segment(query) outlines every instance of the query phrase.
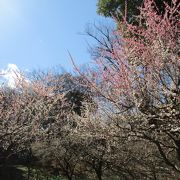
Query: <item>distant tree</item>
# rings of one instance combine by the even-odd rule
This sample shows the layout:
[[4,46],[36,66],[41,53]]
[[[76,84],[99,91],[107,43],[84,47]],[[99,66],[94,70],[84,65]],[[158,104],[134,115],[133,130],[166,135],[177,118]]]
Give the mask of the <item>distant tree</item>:
[[89,88],[82,85],[82,82],[83,80],[81,76],[72,76],[71,74],[67,73],[64,74],[55,76],[54,79],[54,83],[55,81],[54,87],[56,87],[56,89],[55,93],[65,94],[63,95],[65,96],[67,103],[68,101],[69,105],[75,113],[81,116],[82,114],[83,116],[83,112],[85,109],[85,105],[89,104],[88,103],[92,105],[94,103],[94,111],[95,109],[95,104],[92,93],[91,93]]
[[[116,18],[121,19],[124,17],[127,17],[127,20],[131,22],[138,19],[135,19],[135,16],[137,16],[141,13],[140,12],[139,8],[144,5],[143,4],[144,0],[98,0],[97,6],[97,10],[98,14],[102,15],[106,17],[112,17]],[[160,13],[164,13],[165,6],[164,4],[165,2],[171,5],[172,1],[173,0],[156,0],[156,5],[159,11],[157,12]]]

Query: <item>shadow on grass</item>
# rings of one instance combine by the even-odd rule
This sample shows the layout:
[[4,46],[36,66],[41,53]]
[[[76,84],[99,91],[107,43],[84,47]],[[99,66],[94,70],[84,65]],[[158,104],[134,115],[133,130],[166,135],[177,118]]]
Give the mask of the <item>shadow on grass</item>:
[[21,174],[23,174],[22,171],[14,167],[0,167],[0,180],[25,180],[25,177]]

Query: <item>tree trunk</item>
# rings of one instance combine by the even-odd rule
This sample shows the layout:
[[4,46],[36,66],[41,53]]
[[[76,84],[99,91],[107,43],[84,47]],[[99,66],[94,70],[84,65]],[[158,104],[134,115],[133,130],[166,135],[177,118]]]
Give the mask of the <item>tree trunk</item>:
[[31,167],[28,165],[28,175],[27,180],[30,180],[31,171]]
[[72,180],[72,176],[68,175],[68,180]]
[[95,170],[98,180],[102,180],[102,167],[100,165],[99,168],[95,169]]

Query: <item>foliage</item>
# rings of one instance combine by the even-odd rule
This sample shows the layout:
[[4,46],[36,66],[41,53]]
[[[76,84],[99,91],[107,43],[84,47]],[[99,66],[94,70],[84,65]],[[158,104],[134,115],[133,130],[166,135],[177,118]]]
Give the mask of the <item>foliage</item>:
[[[138,15],[139,13],[138,7],[140,7],[141,6],[143,1],[141,0],[132,0],[128,1],[124,0],[99,0],[97,4],[97,10],[98,14],[102,15],[106,17],[115,17],[119,19],[122,19],[120,18],[124,17],[125,13],[128,13],[128,17],[129,21],[134,15]],[[128,8],[128,12],[127,12],[126,8]]]
[[[133,21],[137,21],[137,19],[135,17],[139,15],[140,11],[139,12],[139,8],[143,6],[143,0],[98,0],[97,6],[97,10],[98,14],[108,17],[116,18],[120,20],[122,20],[122,18],[126,16],[128,21],[132,22]],[[172,0],[155,0],[156,6],[158,9],[159,10],[158,13],[163,14],[165,9],[164,2],[168,3],[170,6],[172,2]]]

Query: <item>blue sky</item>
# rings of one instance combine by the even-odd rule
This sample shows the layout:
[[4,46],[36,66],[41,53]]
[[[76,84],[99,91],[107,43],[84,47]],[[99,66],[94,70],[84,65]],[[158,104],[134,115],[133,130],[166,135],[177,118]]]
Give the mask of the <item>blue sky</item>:
[[87,37],[79,34],[84,32],[85,28],[88,23],[101,22],[105,22],[106,24],[107,19],[101,17],[96,14],[96,6],[97,0],[26,0],[0,0],[0,70],[5,69],[10,64],[15,64],[19,68],[23,70],[28,69],[28,70],[39,69],[45,69],[59,65],[63,66],[67,71],[72,70],[67,50],[71,53],[77,64],[84,64],[90,61],[90,56],[87,50],[87,41],[91,43],[93,42]]

